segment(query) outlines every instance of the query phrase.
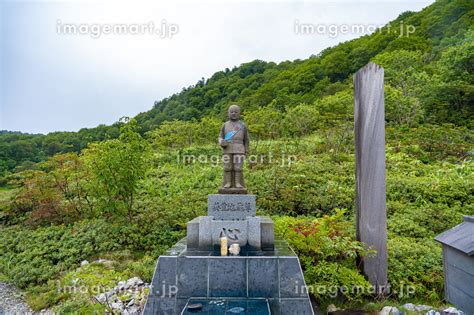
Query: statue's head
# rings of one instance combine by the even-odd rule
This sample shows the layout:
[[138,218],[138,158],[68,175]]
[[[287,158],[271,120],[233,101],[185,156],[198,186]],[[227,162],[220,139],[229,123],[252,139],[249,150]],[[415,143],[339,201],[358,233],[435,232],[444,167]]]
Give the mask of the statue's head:
[[234,104],[230,106],[228,110],[228,116],[230,120],[235,121],[239,120],[241,112],[240,113],[240,108],[238,105]]

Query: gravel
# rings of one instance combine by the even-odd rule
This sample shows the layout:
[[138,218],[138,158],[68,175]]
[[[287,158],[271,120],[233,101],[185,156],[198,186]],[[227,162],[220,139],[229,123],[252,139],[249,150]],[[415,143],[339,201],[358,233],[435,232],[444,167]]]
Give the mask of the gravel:
[[4,282],[0,282],[0,315],[26,314],[32,314],[33,312],[29,307],[24,300],[23,295],[15,286]]

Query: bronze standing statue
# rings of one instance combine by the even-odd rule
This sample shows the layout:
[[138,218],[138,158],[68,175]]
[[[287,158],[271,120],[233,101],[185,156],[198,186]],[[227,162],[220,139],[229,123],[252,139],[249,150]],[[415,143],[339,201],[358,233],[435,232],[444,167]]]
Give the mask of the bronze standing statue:
[[246,127],[240,119],[240,107],[237,105],[231,105],[228,110],[229,121],[225,122],[221,129],[219,137],[219,144],[223,149],[224,178],[222,187],[219,189],[219,193],[232,194],[243,194],[247,193],[244,182],[243,173],[243,164],[249,148],[249,140],[248,131]]

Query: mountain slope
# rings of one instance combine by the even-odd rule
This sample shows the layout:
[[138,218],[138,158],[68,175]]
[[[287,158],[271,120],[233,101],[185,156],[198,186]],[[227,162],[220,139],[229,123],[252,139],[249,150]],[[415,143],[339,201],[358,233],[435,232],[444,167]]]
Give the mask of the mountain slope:
[[[178,93],[156,102],[152,109],[136,116],[144,132],[157,128],[162,122],[176,119],[183,120],[199,119],[209,115],[224,118],[226,108],[230,102],[238,102],[246,112],[270,105],[281,111],[285,111],[301,103],[311,104],[325,97],[344,91],[350,93],[351,75],[371,60],[378,62],[386,69],[388,92],[387,120],[400,123],[406,120],[395,110],[413,112],[418,122],[441,123],[448,122],[460,125],[471,125],[474,107],[473,51],[474,33],[473,29],[474,13],[474,2],[465,0],[440,0],[417,13],[407,11],[375,33],[331,47],[305,60],[286,61],[279,64],[257,60],[215,73],[211,78],[202,80]],[[110,126],[103,125],[89,129],[82,129],[78,132],[57,132],[46,135],[31,135],[4,133],[0,134],[0,176],[18,167],[29,168],[32,162],[37,162],[60,152],[81,151],[88,143],[117,137],[121,123]],[[404,34],[408,25],[416,26],[415,32],[409,36],[400,36],[400,25],[404,25]],[[403,108],[391,109],[401,103]]]

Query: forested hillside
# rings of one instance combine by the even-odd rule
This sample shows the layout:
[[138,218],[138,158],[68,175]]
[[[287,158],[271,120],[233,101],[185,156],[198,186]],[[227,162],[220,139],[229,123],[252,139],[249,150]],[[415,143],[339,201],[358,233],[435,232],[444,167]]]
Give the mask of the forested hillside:
[[[464,0],[449,1],[443,0],[437,2],[418,13],[406,12],[390,23],[373,34],[340,44],[325,50],[304,60],[286,61],[279,64],[257,60],[215,73],[211,78],[204,79],[178,93],[157,102],[150,111],[139,114],[136,118],[142,128],[141,133],[155,129],[165,121],[176,119],[188,121],[208,116],[223,118],[225,109],[230,102],[237,102],[248,112],[268,106],[284,113],[301,104],[311,104],[326,99],[336,103],[343,100],[351,91],[352,74],[371,60],[380,63],[386,70],[388,107],[387,112],[387,121],[411,126],[421,123],[451,123],[462,126],[471,126],[474,108],[473,83],[473,38],[472,23],[474,16],[472,1]],[[0,132],[0,175],[18,168],[31,168],[31,162],[41,161],[57,153],[78,152],[91,142],[117,138],[121,124],[117,123],[111,126],[102,125],[92,129],[82,129],[78,132],[54,132],[47,135],[32,135],[4,132]],[[406,28],[409,24],[416,27],[415,32],[406,37]],[[350,106],[346,104],[334,109],[341,111],[350,111]],[[405,32],[400,36],[400,24]],[[343,116],[347,112],[338,112]]]
[[[386,137],[389,282],[398,293],[408,286],[415,289],[411,295],[392,294],[381,300],[368,293],[340,292],[336,297],[329,292],[312,294],[322,306],[330,303],[369,310],[380,310],[382,305],[417,301],[433,305],[444,305],[441,248],[433,239],[435,235],[461,222],[463,215],[474,215],[473,113],[474,109],[474,5],[472,1],[437,1],[418,13],[406,12],[378,32],[333,47],[307,59],[275,63],[256,60],[218,73],[155,104],[151,110],[115,124],[73,132],[36,135],[2,132],[0,136],[0,155],[4,186],[0,188],[0,281],[8,281],[25,290],[29,305],[36,310],[51,308],[60,312],[103,312],[109,308],[95,299],[94,287],[110,289],[120,281],[136,275],[150,282],[157,257],[186,234],[186,221],[206,213],[207,194],[215,193],[222,180],[221,165],[215,158],[221,154],[216,138],[229,103],[241,104],[252,141],[250,151],[258,158],[245,164],[246,183],[251,193],[257,195],[257,212],[274,218],[277,233],[288,241],[299,255],[307,283],[316,286],[369,286],[359,271],[355,256],[370,254],[355,238],[354,207],[354,147],[352,74],[371,60],[385,68]],[[417,27],[410,37],[399,36],[400,22]],[[82,260],[97,261],[100,257],[108,262],[79,267]],[[73,294],[60,289],[66,286],[86,288]]]

